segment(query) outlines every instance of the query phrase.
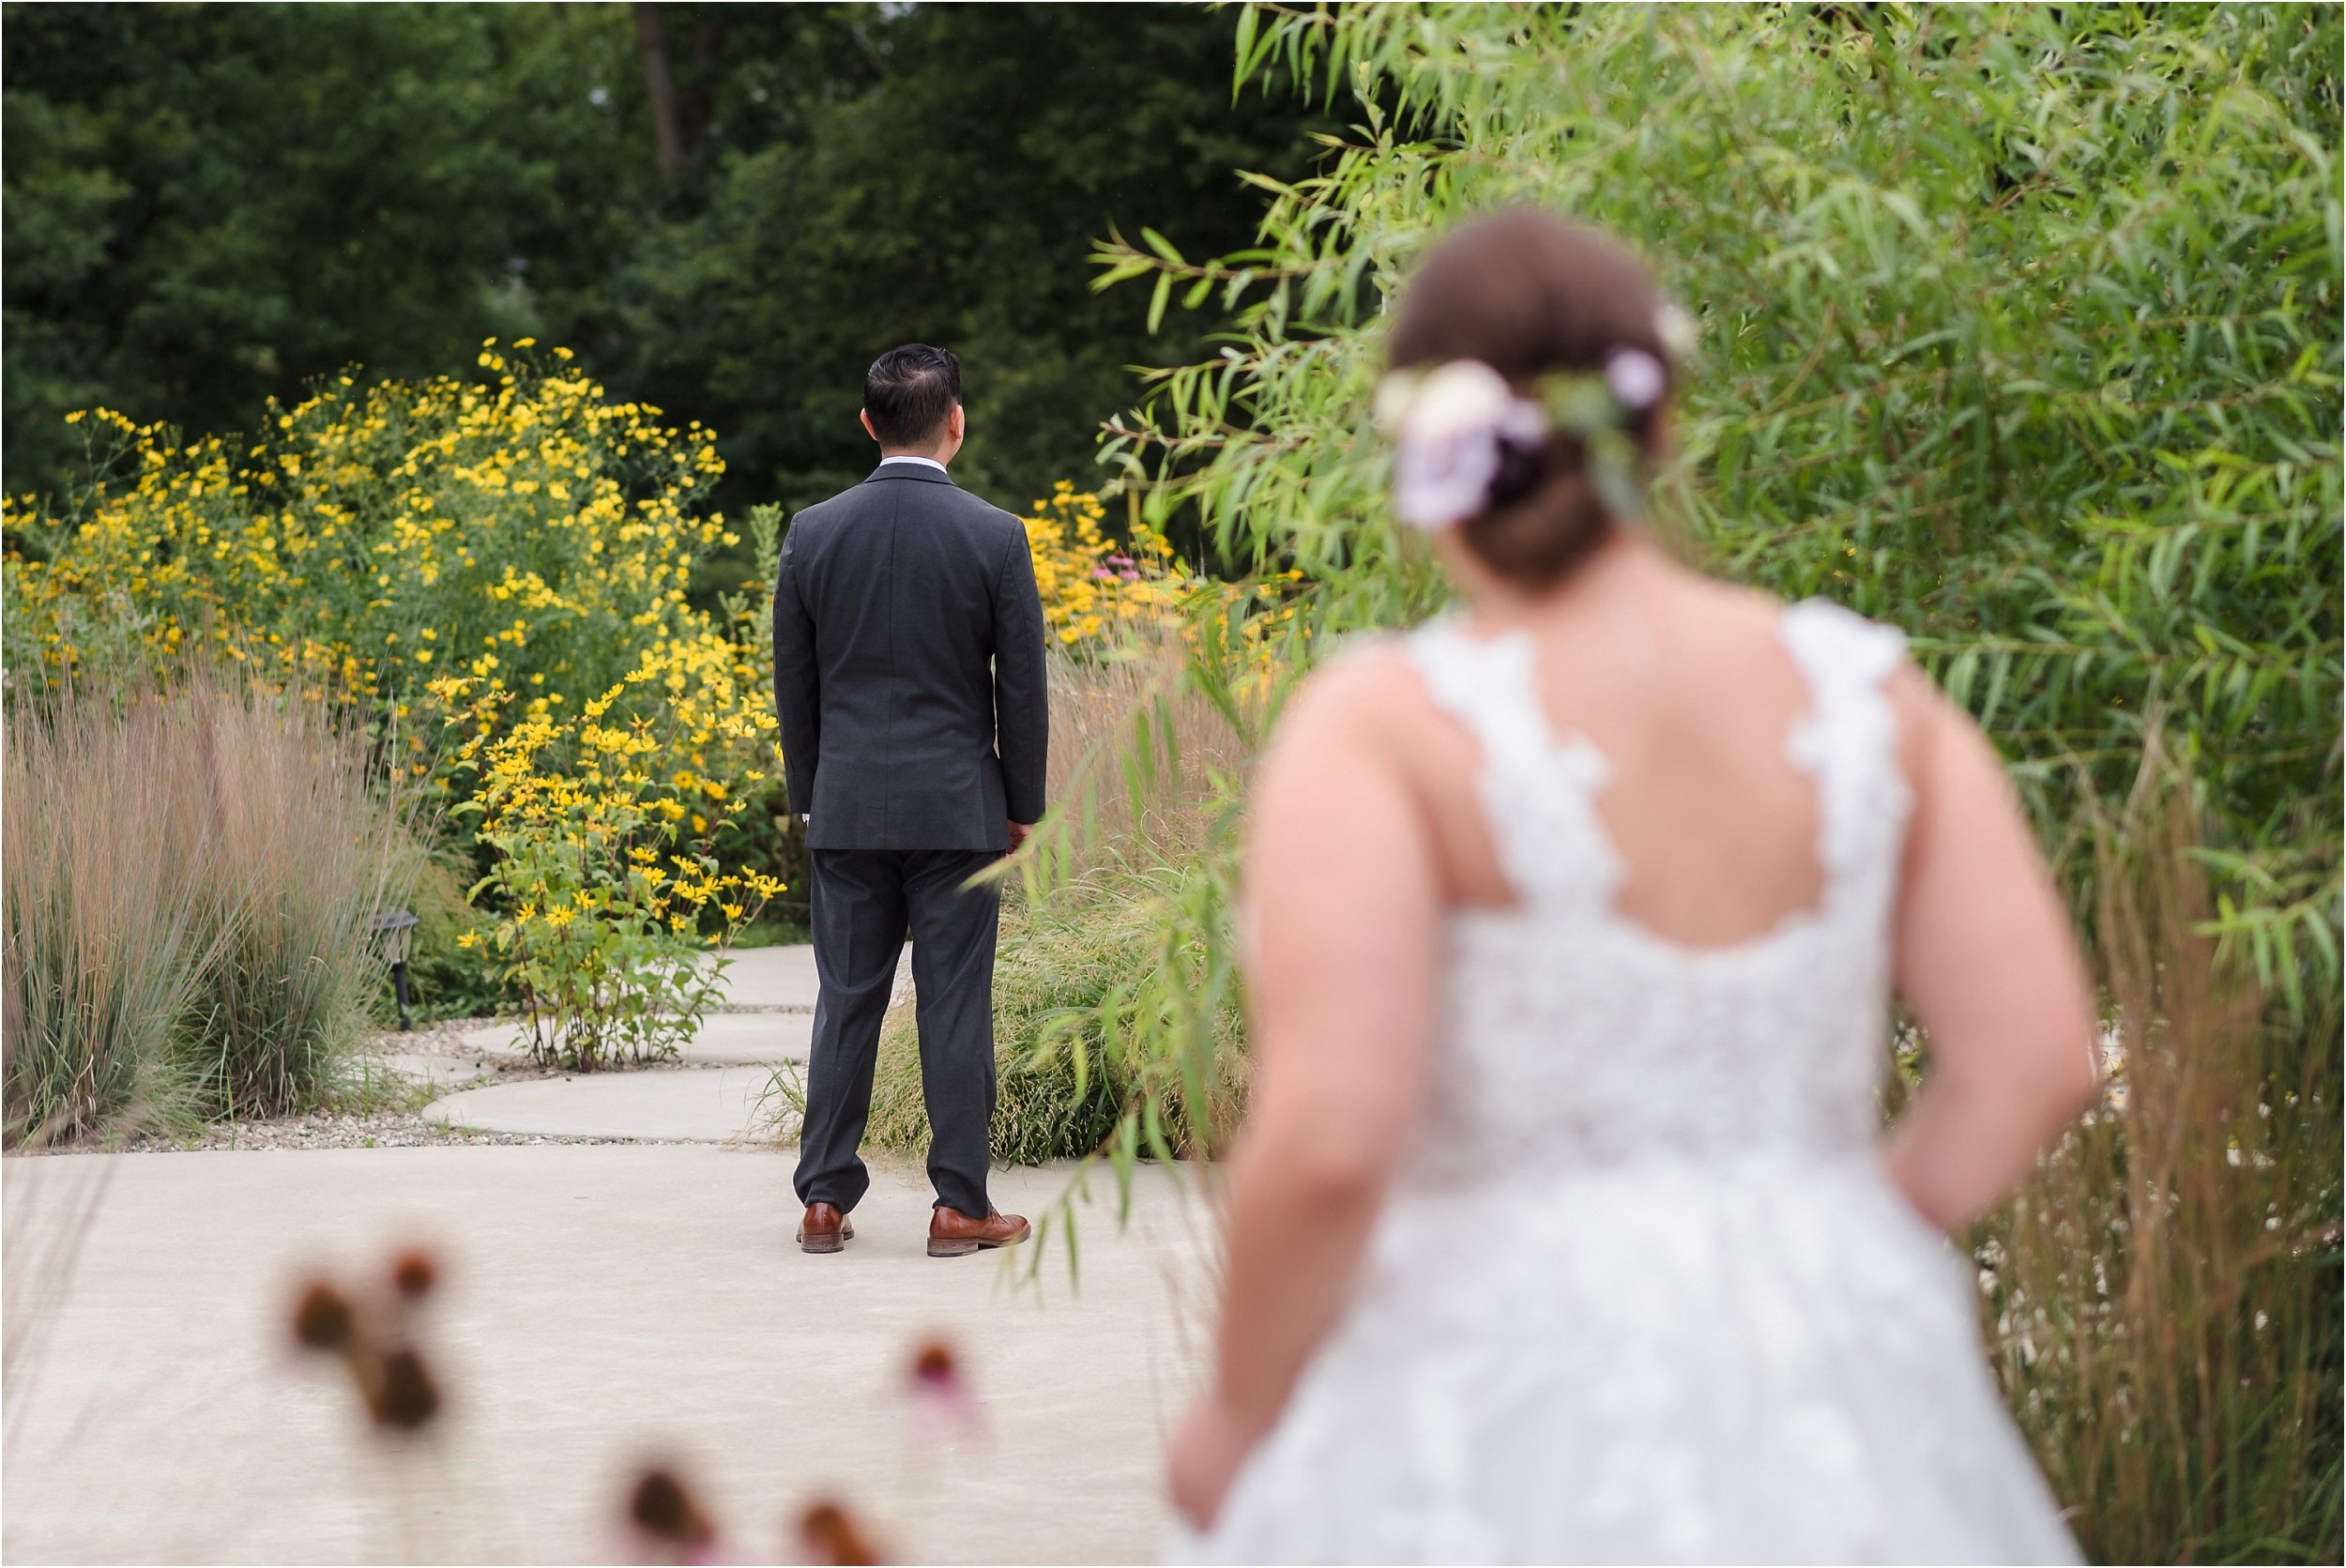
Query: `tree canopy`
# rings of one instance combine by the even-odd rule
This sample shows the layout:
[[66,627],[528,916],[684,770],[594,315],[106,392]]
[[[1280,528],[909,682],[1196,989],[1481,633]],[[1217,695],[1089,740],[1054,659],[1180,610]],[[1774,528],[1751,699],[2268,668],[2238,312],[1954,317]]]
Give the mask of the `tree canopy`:
[[[961,353],[973,429],[964,474],[1012,506],[1089,465],[1098,421],[1133,399],[1129,363],[1151,358],[1144,300],[1090,290],[1090,242],[1148,224],[1207,252],[1243,242],[1260,207],[1233,171],[1303,172],[1309,111],[1285,95],[1230,92],[1231,18],[1193,7],[307,6],[8,6],[0,70],[6,137],[6,470],[11,492],[53,491],[70,480],[83,449],[64,413],[99,404],[198,434],[248,428],[265,404],[349,365],[407,378],[465,368],[484,337],[535,336],[570,344],[615,389],[724,434],[727,506],[813,500],[861,474],[871,453],[853,419],[863,365],[897,341],[936,341]],[[1193,321],[1191,348],[1218,323]]]

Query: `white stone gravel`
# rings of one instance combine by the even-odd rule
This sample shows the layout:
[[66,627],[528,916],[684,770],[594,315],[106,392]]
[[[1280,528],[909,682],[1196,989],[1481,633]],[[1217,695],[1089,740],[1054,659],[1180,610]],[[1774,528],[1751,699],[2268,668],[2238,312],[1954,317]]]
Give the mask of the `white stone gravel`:
[[181,1152],[240,1150],[401,1148],[445,1145],[598,1144],[629,1141],[598,1137],[563,1137],[458,1131],[429,1120],[417,1112],[339,1115],[324,1114],[211,1125],[200,1137],[175,1140],[160,1136],[141,1137],[125,1146],[130,1152]]
[[[404,1148],[446,1145],[602,1144],[627,1141],[599,1136],[565,1136],[459,1130],[427,1119],[421,1106],[430,1097],[422,1081],[417,1079],[417,1093],[405,1103],[370,1111],[323,1111],[289,1117],[213,1123],[195,1135],[146,1134],[128,1141],[123,1147],[130,1152],[184,1152],[242,1150]],[[433,1058],[477,1065],[486,1083],[513,1083],[562,1074],[525,1063],[487,1057],[465,1043],[465,1036],[499,1020],[477,1017],[435,1021],[408,1031],[384,1031],[371,1042],[388,1073],[398,1073],[391,1057]],[[674,1071],[682,1064],[660,1062],[625,1071]],[[71,1148],[46,1152],[83,1152]]]

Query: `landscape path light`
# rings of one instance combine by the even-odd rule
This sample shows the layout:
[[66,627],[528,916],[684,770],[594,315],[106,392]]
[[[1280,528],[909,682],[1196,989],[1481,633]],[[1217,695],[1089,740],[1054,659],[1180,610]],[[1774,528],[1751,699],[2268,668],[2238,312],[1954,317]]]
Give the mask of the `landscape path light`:
[[382,944],[392,972],[401,1032],[411,1031],[407,971],[415,927],[419,923],[418,916],[404,908],[378,911],[371,919],[370,931]]

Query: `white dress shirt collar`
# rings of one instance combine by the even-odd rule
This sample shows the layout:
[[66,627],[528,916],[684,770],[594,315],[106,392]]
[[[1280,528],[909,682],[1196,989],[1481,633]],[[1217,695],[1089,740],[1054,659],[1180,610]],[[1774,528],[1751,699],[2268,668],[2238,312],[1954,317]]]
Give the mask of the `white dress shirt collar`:
[[882,458],[881,466],[892,464],[923,464],[936,470],[941,474],[947,472],[946,464],[933,458],[915,454],[894,454]]

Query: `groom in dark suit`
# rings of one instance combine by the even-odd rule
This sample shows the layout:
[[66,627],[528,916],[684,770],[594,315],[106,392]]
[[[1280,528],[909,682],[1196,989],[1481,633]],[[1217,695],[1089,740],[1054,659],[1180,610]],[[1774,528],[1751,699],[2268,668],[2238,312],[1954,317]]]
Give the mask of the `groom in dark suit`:
[[878,1037],[906,930],[910,931],[923,1093],[932,1136],[927,1169],[937,1195],[928,1240],[930,1256],[960,1256],[1025,1240],[1028,1222],[995,1211],[988,1199],[989,1124],[997,1094],[990,997],[999,900],[995,887],[966,884],[1020,844],[1044,809],[1047,723],[1044,619],[1022,522],[957,487],[946,470],[966,434],[957,359],[950,351],[912,343],[881,355],[866,374],[861,420],[882,455],[863,483],[795,515],[783,543],[773,609],[776,691],[790,807],[807,817],[813,936],[819,983],[796,1194],[806,1208],[797,1238],[806,1253],[838,1253],[854,1232],[846,1217],[870,1184],[858,1149],[868,1118]]

